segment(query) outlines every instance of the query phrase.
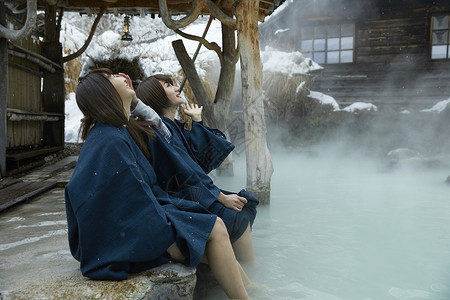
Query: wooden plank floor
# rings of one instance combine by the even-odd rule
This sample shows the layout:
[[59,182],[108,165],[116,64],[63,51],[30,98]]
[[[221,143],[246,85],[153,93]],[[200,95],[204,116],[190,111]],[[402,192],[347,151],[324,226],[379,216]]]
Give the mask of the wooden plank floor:
[[78,157],[76,156],[69,156],[53,164],[35,170],[19,178],[8,178],[2,179],[0,187],[0,212],[18,203],[28,200],[57,186],[62,188],[70,179],[76,164]]
[[57,182],[19,182],[14,184],[0,190],[0,211],[10,207],[16,204],[27,200],[46,191],[47,191],[56,186]]

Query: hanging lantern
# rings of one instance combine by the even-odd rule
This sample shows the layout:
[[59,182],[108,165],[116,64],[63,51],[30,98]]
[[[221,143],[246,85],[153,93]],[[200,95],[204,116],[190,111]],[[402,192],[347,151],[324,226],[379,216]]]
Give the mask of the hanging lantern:
[[130,33],[130,18],[129,16],[125,16],[124,19],[124,31],[121,40],[126,41],[132,41],[132,37]]

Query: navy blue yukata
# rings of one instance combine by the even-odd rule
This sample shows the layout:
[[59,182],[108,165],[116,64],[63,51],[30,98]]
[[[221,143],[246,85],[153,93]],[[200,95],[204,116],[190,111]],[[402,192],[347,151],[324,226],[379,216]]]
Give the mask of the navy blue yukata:
[[82,274],[87,277],[103,280],[126,280],[129,273],[134,273],[163,264],[169,260],[166,250],[175,242],[187,259],[187,263],[192,266],[199,264],[204,252],[206,243],[216,220],[216,216],[207,212],[204,208],[195,202],[174,198],[158,186],[155,172],[130,135],[125,127],[118,128],[98,123],[92,129],[80,153],[78,162],[71,179],[65,190],[65,196],[70,250],[75,259],[79,260]]
[[165,117],[160,117],[172,134],[169,144],[161,133],[157,131],[158,137],[150,141],[150,149],[152,157],[151,163],[157,175],[158,185],[170,194],[177,198],[188,199],[195,201],[212,213],[219,216],[225,223],[232,242],[236,241],[245,231],[248,225],[252,225],[256,216],[256,207],[259,203],[258,199],[245,190],[241,190],[238,195],[248,200],[241,212],[228,208],[216,201],[221,191],[226,195],[232,193],[220,189],[215,185],[207,173],[218,167],[234,148],[234,145],[226,140],[224,135],[219,130],[210,128],[196,122],[192,122],[192,130],[186,130],[180,121],[173,121]]

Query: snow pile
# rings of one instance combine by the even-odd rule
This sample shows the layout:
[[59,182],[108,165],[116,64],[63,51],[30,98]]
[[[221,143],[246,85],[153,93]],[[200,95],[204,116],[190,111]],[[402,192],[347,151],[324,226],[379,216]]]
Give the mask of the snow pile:
[[274,35],[278,35],[277,34],[285,32],[291,30],[288,28],[284,28],[286,29],[279,29],[275,31]]
[[372,111],[370,110],[377,111],[377,106],[373,104],[369,103],[361,102],[356,102],[342,109],[343,111],[352,112],[352,113],[355,112],[363,110]]
[[62,22],[62,29],[60,32],[60,42],[62,43],[65,54],[70,54],[75,52],[80,49],[83,45],[87,37],[87,35],[81,31],[76,27],[66,22]]
[[65,141],[69,143],[80,143],[81,141],[78,136],[78,132],[81,124],[81,120],[83,117],[83,115],[76,104],[75,93],[69,93],[68,98],[65,102]]
[[261,51],[261,59],[263,66],[264,72],[283,73],[291,75],[298,74],[307,74],[311,72],[311,71],[323,69],[321,66],[309,58],[305,58],[302,53],[297,51],[293,52],[284,52],[275,50],[270,48],[266,48],[265,51]]
[[[93,65],[93,61],[98,61],[118,58],[128,60],[139,59],[145,75],[149,76],[156,73],[176,74],[181,69],[171,44],[174,40],[182,39],[189,56],[193,56],[199,44],[195,41],[184,39],[166,27],[160,19],[134,17],[130,18],[130,25],[133,41],[122,41],[123,18],[108,15],[103,17],[90,44],[82,56],[83,74]],[[65,53],[73,53],[83,45],[88,36],[90,28],[93,22],[93,17],[68,14],[62,24],[61,41],[64,46]],[[208,67],[212,63],[204,63],[213,60],[218,61],[217,55],[201,46],[195,65],[201,77],[206,73],[204,67]],[[213,42],[221,46],[221,25],[219,21],[213,21],[206,37],[209,42]],[[207,18],[200,18],[196,23],[182,30],[186,33],[198,36],[202,36],[206,26]]]
[[310,93],[308,97],[312,98],[316,100],[320,103],[324,105],[332,105],[334,109],[334,111],[338,111],[340,110],[339,105],[336,100],[332,97],[328,95],[324,94],[320,92],[314,91],[310,91]]
[[421,112],[425,112],[440,113],[445,110],[445,108],[449,105],[450,101],[450,97],[448,100],[444,100],[437,103],[432,107],[428,109],[421,110]]

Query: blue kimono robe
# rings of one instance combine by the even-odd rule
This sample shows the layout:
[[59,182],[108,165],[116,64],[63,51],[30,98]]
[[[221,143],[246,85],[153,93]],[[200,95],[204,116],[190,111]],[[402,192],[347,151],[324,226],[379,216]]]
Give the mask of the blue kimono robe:
[[235,146],[227,141],[217,133],[213,133],[211,129],[193,121],[191,132],[185,129],[166,117],[160,117],[169,129],[172,135],[170,145],[158,131],[158,138],[153,139],[150,143],[150,151],[152,156],[151,163],[157,175],[158,185],[170,194],[177,198],[188,199],[195,201],[212,213],[221,217],[226,226],[232,242],[236,241],[245,231],[248,225],[252,225],[256,215],[256,207],[259,203],[258,199],[245,190],[241,190],[238,195],[244,197],[248,200],[241,212],[228,208],[216,201],[221,191],[226,194],[231,194],[217,187],[206,173],[219,166]]
[[176,124],[179,128],[174,135],[182,138],[180,139],[176,138],[175,143],[182,142],[186,151],[191,157],[203,170],[207,174],[221,165],[221,164],[230,153],[234,150],[235,146],[226,140],[226,136],[219,130],[205,126],[200,122],[192,122],[191,130],[186,130],[184,127],[184,122],[175,120],[175,122],[166,117],[162,117],[163,122],[170,128],[174,129],[172,124]]
[[[170,196],[156,184],[156,177],[153,169],[132,138],[125,127],[118,128],[111,126],[97,123],[90,133],[80,153],[78,162],[70,181],[66,186],[65,195],[70,250],[74,258],[80,261],[80,267],[83,275],[94,279],[107,280],[120,280],[127,279],[127,274],[137,272],[163,264],[169,260],[167,250],[175,241],[191,266],[196,266],[203,255],[206,243],[215,222],[216,216],[209,213],[198,204]],[[173,202],[177,203],[179,207],[173,206]]]

